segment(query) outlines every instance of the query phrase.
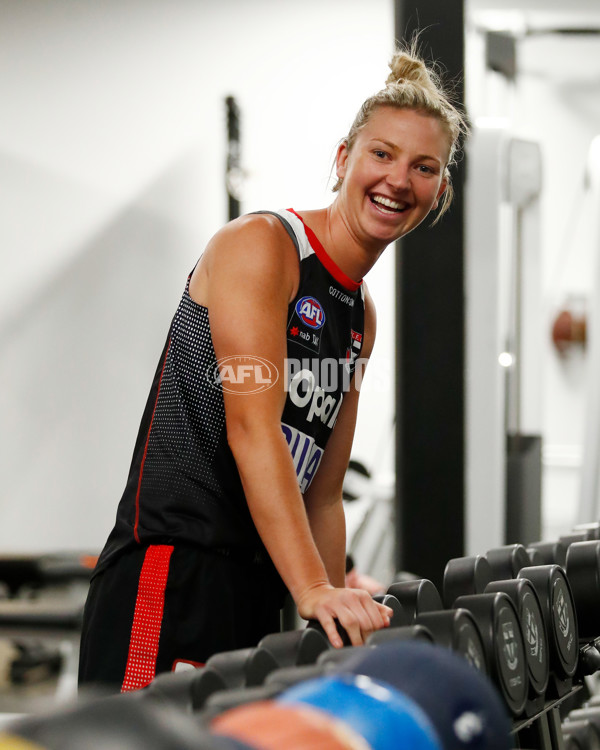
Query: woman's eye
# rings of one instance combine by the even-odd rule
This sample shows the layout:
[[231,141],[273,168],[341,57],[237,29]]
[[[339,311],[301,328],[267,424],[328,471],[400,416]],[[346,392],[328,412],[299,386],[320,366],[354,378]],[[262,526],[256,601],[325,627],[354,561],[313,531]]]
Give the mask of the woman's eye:
[[381,150],[375,150],[374,153],[378,158],[384,158],[388,155],[387,154],[385,151]]

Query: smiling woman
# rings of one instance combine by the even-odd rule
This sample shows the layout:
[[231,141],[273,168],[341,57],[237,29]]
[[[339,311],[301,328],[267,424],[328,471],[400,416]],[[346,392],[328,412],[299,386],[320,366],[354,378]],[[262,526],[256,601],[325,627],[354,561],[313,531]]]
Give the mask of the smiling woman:
[[449,169],[466,124],[439,87],[436,77],[412,51],[395,54],[386,88],[365,102],[336,155],[337,197],[327,209],[262,211],[232,221],[214,236],[187,281],[162,354],[141,423],[128,481],[117,511],[117,519],[95,570],[86,607],[81,645],[80,682],[96,682],[126,691],[144,686],[159,672],[204,663],[215,652],[250,647],[279,627],[279,612],[286,590],[292,595],[301,618],[318,620],[334,646],[342,647],[341,625],[353,645],[361,645],[372,631],[388,626],[392,612],[363,590],[345,588],[345,525],[341,490],[353,440],[362,370],[372,350],[375,334],[375,310],[363,279],[387,245],[417,227],[440,204],[442,214],[451,198]]

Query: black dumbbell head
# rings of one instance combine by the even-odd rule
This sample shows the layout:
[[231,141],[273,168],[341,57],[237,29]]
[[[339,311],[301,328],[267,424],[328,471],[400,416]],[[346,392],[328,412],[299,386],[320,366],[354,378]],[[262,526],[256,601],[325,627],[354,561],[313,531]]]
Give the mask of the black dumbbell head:
[[564,567],[566,560],[567,544],[561,541],[545,542],[540,541],[527,545],[527,551],[529,555],[533,566],[555,564]]
[[318,621],[311,621],[308,628],[291,631],[270,634],[262,638],[257,647],[269,652],[280,667],[307,665],[315,663],[321,653],[332,647],[322,627]]
[[390,608],[393,612],[390,623],[390,627],[397,627],[406,626],[410,624],[411,619],[400,601],[393,595],[389,593],[378,595],[374,595],[373,600]]
[[453,607],[457,597],[483,593],[487,584],[494,578],[491,568],[485,557],[481,556],[466,556],[468,557],[454,558],[449,560],[446,566],[443,578],[443,603],[446,608]]
[[435,636],[424,626],[417,623],[412,625],[393,628],[386,628],[375,631],[369,635],[366,641],[366,646],[375,646],[385,643],[406,640],[423,640],[433,644]]
[[508,708],[513,716],[519,716],[525,707],[529,690],[529,681],[523,636],[517,611],[508,595],[500,592],[459,597],[454,606],[469,610],[477,623],[482,636],[490,677],[502,694]]
[[206,667],[210,667],[221,675],[229,688],[236,688],[251,687],[261,685],[268,674],[280,666],[270,652],[263,648],[248,648],[218,653],[210,657],[206,663]]
[[484,673],[488,673],[485,649],[479,629],[475,620],[469,611],[465,609],[451,609],[434,612],[426,612],[418,616],[415,622],[426,627],[431,633],[436,643],[451,649],[467,660],[470,664]]
[[525,547],[520,544],[513,544],[489,550],[486,554],[486,558],[491,568],[494,580],[506,580],[516,577],[520,569],[531,565],[531,559]]
[[524,638],[525,649],[530,685],[530,698],[533,699],[545,693],[548,684],[550,667],[548,652],[548,640],[540,603],[535,590],[530,582],[526,579],[513,579],[505,581],[493,581],[486,588],[486,593],[495,592],[502,592],[507,594],[511,599],[518,613]]
[[5,725],[2,730],[8,734],[24,738],[48,750],[148,750],[155,748],[162,750],[224,750],[239,746],[213,737],[191,716],[169,705],[164,705],[120,695],[82,703],[74,707],[62,708],[46,715],[33,715]]
[[586,541],[571,544],[567,550],[566,573],[573,595],[577,615],[579,635],[580,639],[589,640],[600,636],[600,541]]
[[576,673],[579,654],[577,620],[571,589],[563,568],[557,565],[545,565],[523,568],[519,573],[519,578],[530,580],[537,594],[546,628],[549,646],[550,668],[561,681],[570,678]]
[[443,609],[443,604],[439,593],[435,585],[429,579],[417,579],[415,580],[398,581],[391,584],[387,591],[388,594],[394,596],[401,604],[407,616],[408,620],[407,624],[412,621],[420,614],[425,612],[438,611]]

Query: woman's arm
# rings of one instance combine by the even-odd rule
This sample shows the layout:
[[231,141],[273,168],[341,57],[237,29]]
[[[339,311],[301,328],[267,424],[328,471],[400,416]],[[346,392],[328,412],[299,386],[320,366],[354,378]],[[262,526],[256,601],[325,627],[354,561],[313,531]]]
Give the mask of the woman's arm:
[[281,428],[281,417],[285,400],[284,382],[285,338],[288,304],[295,294],[300,276],[294,247],[275,217],[249,216],[232,223],[219,232],[210,244],[189,288],[193,299],[208,307],[213,343],[217,360],[229,356],[263,357],[276,366],[280,376],[276,386],[254,393],[253,373],[247,371],[241,383],[229,383],[224,395],[228,441],[238,468],[249,509],[256,527],[276,567],[294,599],[302,617],[319,619],[334,646],[342,645],[333,620],[339,619],[355,645],[361,644],[368,633],[388,624],[390,612],[366,595],[333,586],[313,538],[290,453]]
[[357,364],[359,371],[352,380],[349,392],[345,394],[343,403],[316,475],[304,496],[310,526],[318,549],[328,572],[331,582],[338,586],[345,586],[345,565],[346,545],[345,518],[342,500],[343,482],[350,458],[355,429],[359,397],[360,381],[374,344],[376,327],[376,319],[374,306],[365,285],[365,318],[364,341],[360,359]]

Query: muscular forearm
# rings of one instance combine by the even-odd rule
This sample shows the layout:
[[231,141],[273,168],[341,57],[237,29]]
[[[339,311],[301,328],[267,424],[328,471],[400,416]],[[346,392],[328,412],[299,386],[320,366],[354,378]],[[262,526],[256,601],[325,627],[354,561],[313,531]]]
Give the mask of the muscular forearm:
[[329,579],[334,586],[342,588],[345,584],[345,562],[346,540],[344,512],[340,496],[339,501],[324,505],[307,502],[307,511],[310,527],[318,550],[326,568]]
[[249,509],[258,532],[278,571],[296,603],[305,591],[318,586],[331,585],[326,568],[313,538],[287,445],[281,431],[258,427],[237,431],[229,440],[240,475]]

